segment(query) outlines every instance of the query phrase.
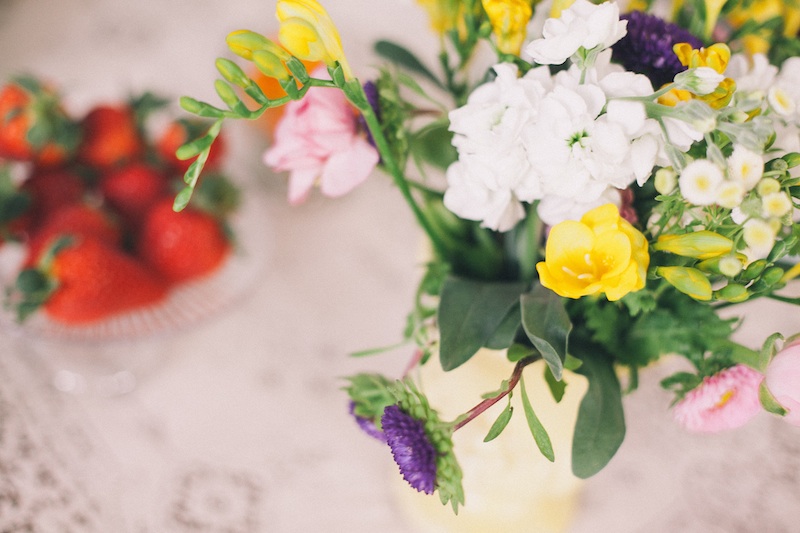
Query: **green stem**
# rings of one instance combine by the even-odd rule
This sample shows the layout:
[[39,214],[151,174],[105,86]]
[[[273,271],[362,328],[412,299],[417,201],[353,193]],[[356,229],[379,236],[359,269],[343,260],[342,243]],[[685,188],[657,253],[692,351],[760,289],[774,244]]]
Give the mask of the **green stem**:
[[[438,257],[446,257],[447,250],[412,194],[408,181],[393,156],[387,140],[384,135],[379,122],[371,106],[368,105],[361,110],[374,141],[382,159],[383,166],[390,175],[415,216],[416,220],[425,232],[430,240],[433,248]],[[366,96],[361,88],[362,97],[366,102]]]
[[509,380],[507,388],[495,396],[484,400],[478,404],[465,414],[460,417],[453,427],[453,431],[456,431],[477,417],[506,396],[516,387],[522,376],[522,372],[525,367],[541,358],[542,357],[536,356],[522,359],[518,361]]

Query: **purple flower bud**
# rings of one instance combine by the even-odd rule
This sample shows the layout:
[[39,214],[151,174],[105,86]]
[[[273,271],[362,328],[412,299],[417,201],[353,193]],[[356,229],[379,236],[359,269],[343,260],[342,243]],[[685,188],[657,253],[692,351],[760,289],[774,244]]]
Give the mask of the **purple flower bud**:
[[432,494],[436,486],[437,469],[436,465],[437,453],[425,430],[423,422],[414,418],[402,411],[400,407],[396,405],[386,407],[381,421],[386,439],[392,451],[393,456],[405,480],[418,491],[428,494]]

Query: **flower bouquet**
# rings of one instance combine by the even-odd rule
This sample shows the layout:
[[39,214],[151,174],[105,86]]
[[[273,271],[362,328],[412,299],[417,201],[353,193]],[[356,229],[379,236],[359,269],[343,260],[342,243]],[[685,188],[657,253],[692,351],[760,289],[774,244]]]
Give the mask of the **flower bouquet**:
[[[330,198],[346,194],[379,168],[393,180],[428,239],[430,254],[405,330],[405,339],[417,345],[408,373],[399,379],[373,374],[354,375],[346,388],[356,420],[371,435],[387,443],[406,481],[418,491],[437,494],[456,511],[464,502],[462,476],[451,436],[491,407],[519,392],[532,436],[544,457],[555,461],[552,442],[521,382],[530,364],[543,359],[547,386],[558,402],[574,372],[589,380],[574,430],[571,464],[574,475],[586,479],[601,470],[613,457],[626,435],[622,396],[637,388],[639,370],[672,353],[686,358],[687,366],[661,383],[675,394],[674,419],[691,431],[717,431],[740,426],[764,409],[800,426],[800,345],[777,332],[759,346],[743,346],[731,338],[741,318],[723,318],[718,311],[761,297],[800,305],[800,300],[780,292],[800,271],[790,258],[800,252],[800,228],[794,222],[800,196],[800,114],[799,10],[788,3],[763,1],[632,2],[624,8],[615,2],[499,0],[420,0],[442,45],[436,70],[399,45],[381,40],[374,49],[388,61],[369,82],[357,77],[347,60],[335,25],[317,0],[278,0],[279,44],[251,30],[232,32],[226,40],[232,52],[255,66],[244,68],[224,57],[215,63],[223,78],[215,83],[224,108],[184,97],[183,109],[216,120],[206,134],[178,149],[179,158],[194,159],[175,207],[186,205],[224,119],[255,119],[277,106],[287,105],[264,161],[276,170],[289,172],[289,202],[302,203],[316,186]],[[447,371],[473,362],[484,348],[502,351],[515,367],[498,389],[470,402],[455,420],[442,420],[414,378],[414,367],[435,363]],[[246,68],[276,80],[282,93],[266,96]],[[491,427],[485,440],[499,437],[514,413],[510,402]]]

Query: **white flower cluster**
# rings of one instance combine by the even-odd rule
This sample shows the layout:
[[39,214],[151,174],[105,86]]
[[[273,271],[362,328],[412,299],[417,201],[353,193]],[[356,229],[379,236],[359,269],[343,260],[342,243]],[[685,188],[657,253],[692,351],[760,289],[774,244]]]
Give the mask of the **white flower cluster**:
[[509,230],[526,215],[522,204],[539,200],[538,213],[544,222],[552,225],[566,219],[577,219],[588,210],[608,202],[620,203],[618,190],[647,179],[657,161],[664,160],[662,134],[657,122],[647,118],[642,103],[614,98],[648,96],[654,91],[647,78],[610,65],[610,50],[602,51],[625,35],[625,24],[619,20],[618,8],[612,3],[596,6],[585,0],[578,0],[557,19],[547,20],[545,38],[531,42],[527,52],[541,63],[556,63],[576,55],[592,59],[551,76],[548,67],[538,67],[519,78],[516,66],[509,64],[495,65],[496,79],[473,92],[466,105],[449,113],[459,158],[447,171],[448,188],[444,200],[447,207],[462,218],[481,221],[484,226],[501,231]]
[[[765,161],[800,149],[800,58],[790,58],[779,69],[770,65],[764,55],[755,55],[752,59],[738,54],[732,57],[726,74],[735,80],[737,89],[732,107],[742,113],[757,114],[767,134],[775,133],[775,140],[769,152],[756,151],[741,144],[735,145],[730,157],[722,158],[718,155],[692,161],[683,169],[677,181],[681,196],[696,206],[718,206],[731,209],[732,220],[743,227],[743,236],[746,246],[743,252],[749,261],[765,258],[770,252],[781,229],[793,222],[795,208],[791,198],[776,179],[765,175]],[[675,186],[663,175],[656,178],[656,188],[664,195]],[[742,131],[758,129],[752,120],[742,127]]]

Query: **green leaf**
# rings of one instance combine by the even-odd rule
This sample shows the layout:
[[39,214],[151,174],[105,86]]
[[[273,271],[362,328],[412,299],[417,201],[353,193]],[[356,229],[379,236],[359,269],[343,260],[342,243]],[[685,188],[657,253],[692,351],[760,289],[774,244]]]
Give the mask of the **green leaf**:
[[439,87],[444,89],[442,82],[412,53],[405,48],[395,43],[384,40],[380,40],[375,43],[374,49],[377,54],[413,72],[420,74],[432,82]]
[[536,415],[529,400],[524,382],[521,378],[520,384],[521,386],[522,401],[527,421],[532,434],[541,454],[551,462],[555,459],[551,441],[547,432]]
[[787,414],[787,410],[781,405],[780,405],[766,385],[766,381],[762,381],[759,388],[759,400],[764,409],[769,412],[780,416],[784,416]]
[[524,288],[524,284],[516,282],[485,282],[449,277],[443,284],[438,313],[438,321],[441,333],[440,348],[440,357],[442,366],[445,371],[453,370],[467,361],[482,347],[486,345],[518,300],[520,294]]
[[509,348],[513,344],[521,322],[519,305],[514,305],[493,334],[488,340],[485,345],[489,349],[501,350]]
[[542,355],[557,380],[561,379],[567,352],[568,336],[573,327],[565,308],[563,299],[551,291],[537,284],[532,291],[521,296],[522,313],[522,325],[529,339]]
[[507,351],[507,359],[511,362],[516,362],[526,357],[531,356],[537,353],[535,349],[529,346],[517,343],[510,345]]
[[754,368],[755,368],[763,373],[766,369],[769,363],[777,352],[776,342],[784,338],[782,334],[776,332],[769,336],[765,341],[759,354],[758,363]]
[[411,147],[415,154],[419,156],[424,161],[432,165],[441,169],[445,169],[457,159],[457,152],[451,143],[453,135],[448,129],[450,122],[442,121],[438,121],[428,125],[415,134],[411,139]]
[[548,366],[546,366],[544,372],[544,377],[547,384],[556,403],[559,403],[562,399],[564,395],[565,391],[567,385],[565,381],[561,380],[561,381],[556,380]]
[[505,428],[508,424],[513,414],[513,407],[509,401],[508,406],[502,412],[491,427],[484,440],[484,442],[488,442],[496,438]]
[[581,356],[583,364],[577,372],[588,378],[589,387],[580,405],[573,439],[572,454],[572,470],[577,477],[585,479],[597,473],[610,461],[623,441],[625,434],[625,425],[620,386],[611,359],[600,349],[591,345],[581,347]]

